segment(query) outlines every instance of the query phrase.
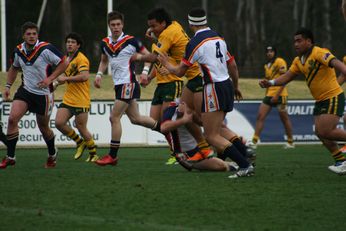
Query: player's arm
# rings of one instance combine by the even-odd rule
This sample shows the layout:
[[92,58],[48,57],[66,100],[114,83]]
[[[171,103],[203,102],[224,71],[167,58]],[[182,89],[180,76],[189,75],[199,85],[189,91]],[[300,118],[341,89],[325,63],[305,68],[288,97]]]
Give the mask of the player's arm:
[[265,79],[259,81],[259,85],[263,88],[267,88],[271,86],[281,86],[285,85],[294,79],[297,75],[292,72],[289,70],[284,74],[280,76],[276,79],[269,80]]
[[[140,76],[140,80],[139,83],[144,87],[148,85],[150,83],[151,79],[151,77],[149,80],[149,73],[151,66],[151,62],[145,62],[144,65],[142,72]],[[144,46],[140,52],[140,55],[149,55],[150,53]]]
[[44,88],[49,86],[55,79],[65,71],[68,66],[68,63],[65,57],[64,57],[53,72],[52,74],[42,81],[38,83],[38,85],[40,88]]
[[109,61],[107,55],[103,54],[101,54],[101,59],[99,64],[98,71],[95,78],[94,82],[94,86],[97,88],[100,88],[101,86],[102,78],[103,74],[108,67],[108,63]]
[[179,77],[181,77],[185,74],[189,67],[190,66],[186,65],[183,61],[179,63],[181,64],[175,65],[171,64],[168,60],[169,60],[168,55],[163,53],[160,53],[160,55],[158,57],[159,62],[171,73]]
[[193,115],[191,111],[189,110],[188,109],[184,103],[182,104],[184,105],[178,105],[185,107],[183,116],[174,121],[172,120],[166,120],[161,123],[160,130],[163,133],[167,133],[180,127],[193,121],[192,120]]
[[4,98],[4,100],[8,100],[10,96],[10,89],[14,82],[15,82],[19,69],[20,68],[14,67],[12,64],[8,71],[7,75],[7,79],[5,87],[3,94]]
[[157,60],[158,55],[154,53],[150,53],[150,52],[147,54],[136,53],[132,59],[136,61],[152,62],[151,63],[158,61]]
[[60,84],[66,82],[84,82],[88,80],[90,75],[89,71],[81,71],[80,74],[76,75],[77,76],[72,76],[68,77],[64,75],[62,75],[58,77],[58,81]]
[[[273,97],[276,99],[278,99],[282,92],[286,86],[287,85],[282,85],[278,91],[277,91],[275,96]],[[286,65],[282,65],[279,70],[280,75],[282,75],[286,73],[287,69]]]
[[236,62],[234,58],[233,58],[228,61],[227,60],[227,65],[228,71],[232,80],[235,94],[236,99],[239,100],[243,98],[240,90],[239,89],[239,83],[238,85],[239,79],[239,74]]
[[340,72],[340,74],[338,78],[338,82],[341,86],[342,85],[346,78],[346,65],[342,62],[339,60],[335,58],[330,61],[329,66],[330,66],[334,68],[338,71]]

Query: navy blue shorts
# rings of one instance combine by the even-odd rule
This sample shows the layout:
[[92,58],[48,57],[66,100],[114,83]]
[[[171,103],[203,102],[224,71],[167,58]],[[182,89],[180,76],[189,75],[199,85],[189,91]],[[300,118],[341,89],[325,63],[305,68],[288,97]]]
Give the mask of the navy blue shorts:
[[211,112],[218,111],[229,112],[233,110],[234,102],[234,92],[233,85],[230,79],[221,82],[209,83],[204,85],[203,93],[203,97],[202,112]]
[[28,106],[28,111],[41,115],[43,115],[50,116],[54,105],[54,101],[53,94],[45,95],[40,95],[34,94],[28,91],[22,86],[20,86],[14,96],[14,100],[20,100],[26,102]]
[[123,84],[117,85],[114,86],[115,94],[115,99],[125,101],[125,102],[130,101],[134,99],[139,99],[140,97],[140,87],[137,81],[136,82]]

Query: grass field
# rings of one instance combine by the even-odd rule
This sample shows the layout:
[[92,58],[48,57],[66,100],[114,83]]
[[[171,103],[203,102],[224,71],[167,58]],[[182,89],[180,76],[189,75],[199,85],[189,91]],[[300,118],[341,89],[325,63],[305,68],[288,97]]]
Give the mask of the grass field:
[[[56,169],[44,169],[45,149],[18,149],[16,166],[0,171],[1,188],[0,211],[1,223],[0,230],[150,230],[170,231],[175,230],[200,231],[219,230],[344,230],[346,177],[338,176],[328,171],[327,166],[333,162],[327,151],[320,145],[298,145],[296,149],[285,150],[278,146],[260,146],[257,151],[257,164],[255,177],[232,179],[226,178],[231,173],[223,172],[187,172],[178,165],[170,166],[164,165],[168,153],[166,148],[122,148],[119,153],[120,161],[116,167],[100,167],[82,160],[72,161],[73,149],[60,149],[58,163]],[[107,149],[99,149],[99,153],[105,153]]]

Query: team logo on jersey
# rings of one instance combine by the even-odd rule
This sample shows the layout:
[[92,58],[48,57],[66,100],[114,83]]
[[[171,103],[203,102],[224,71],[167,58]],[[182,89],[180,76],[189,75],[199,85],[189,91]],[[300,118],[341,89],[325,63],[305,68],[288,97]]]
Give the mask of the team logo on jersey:
[[324,61],[327,61],[328,57],[332,54],[330,53],[326,53],[323,58]]
[[157,43],[157,47],[159,47],[160,48],[162,44],[159,42]]

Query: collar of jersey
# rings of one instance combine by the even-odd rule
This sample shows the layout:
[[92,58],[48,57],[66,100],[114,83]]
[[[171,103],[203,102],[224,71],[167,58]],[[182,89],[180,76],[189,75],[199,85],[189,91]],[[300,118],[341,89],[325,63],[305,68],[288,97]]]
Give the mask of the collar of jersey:
[[[23,42],[22,45],[22,50],[26,53],[24,54],[28,54],[28,52],[26,48],[26,42]],[[37,41],[34,46],[34,47],[31,52],[36,49],[36,48],[39,44],[40,43],[38,39]]]
[[209,27],[207,27],[196,31],[195,34],[195,35],[199,33],[204,31],[211,30],[211,28]]
[[114,44],[112,43],[116,44],[117,43],[125,37],[125,35],[123,31],[116,41],[113,41],[113,40],[112,36],[109,36],[109,44]]

